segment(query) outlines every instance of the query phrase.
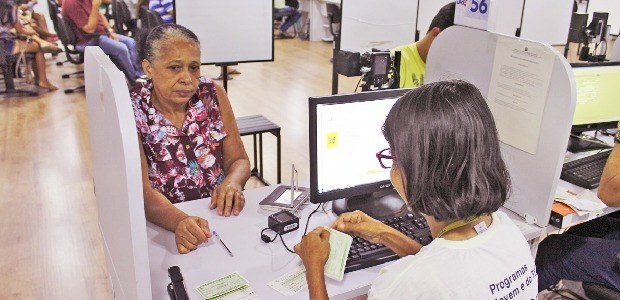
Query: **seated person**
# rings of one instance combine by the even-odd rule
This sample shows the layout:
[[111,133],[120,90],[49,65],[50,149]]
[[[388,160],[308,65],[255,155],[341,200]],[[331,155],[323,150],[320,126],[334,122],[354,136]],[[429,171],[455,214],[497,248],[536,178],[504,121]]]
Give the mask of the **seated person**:
[[[543,290],[555,285],[562,279],[600,284],[620,291],[620,274],[614,267],[616,256],[620,251],[620,210],[572,227],[564,233],[551,235],[545,238],[539,245],[536,260],[538,274],[539,290]],[[616,144],[605,166],[598,191],[599,198],[608,206],[616,207],[620,206],[620,132],[616,136]]]
[[432,20],[427,33],[421,40],[412,44],[399,46],[392,50],[392,54],[396,51],[401,51],[400,84],[400,88],[410,88],[420,86],[424,84],[424,79],[427,55],[434,40],[440,32],[454,24],[455,6],[455,1],[442,7]]
[[14,2],[18,5],[20,17],[21,22],[22,20],[22,25],[26,26],[27,25],[31,27],[40,37],[48,41],[53,42],[59,41],[56,34],[50,32],[48,28],[47,23],[43,14],[34,11],[33,8],[38,2],[37,0],[18,0]]
[[285,0],[274,0],[274,9],[275,13],[292,13],[292,15],[285,18],[285,19],[280,25],[278,37],[283,38],[293,38],[295,37],[286,33],[290,27],[294,25],[301,17],[301,12],[298,11],[296,7],[294,7],[287,5]]
[[22,52],[35,54],[36,69],[35,70],[38,80],[35,84],[41,88],[53,91],[59,89],[48,80],[46,72],[46,64],[44,54],[40,44],[36,42],[36,39],[28,40],[23,40],[17,39],[10,32],[14,30],[18,34],[24,35],[29,37],[33,37],[37,34],[33,31],[23,27],[18,18],[17,13],[17,7],[6,1],[0,1],[0,39],[4,40],[4,53],[14,55]]
[[118,68],[125,73],[129,82],[132,84],[143,74],[137,62],[137,54],[135,41],[129,37],[115,33],[106,19],[98,10],[102,0],[64,0],[62,4],[62,16],[70,21],[77,38],[77,46],[78,50],[83,51],[86,46],[99,46],[103,52],[112,57],[114,62],[118,64]]
[[142,66],[149,79],[145,82],[136,84],[130,91],[140,142],[146,218],[153,223],[174,232],[179,253],[187,253],[208,240],[211,235],[207,221],[197,216],[189,216],[172,204],[211,196],[210,209],[218,209],[218,214],[223,216],[238,215],[244,206],[245,200],[242,190],[250,175],[250,163],[239,134],[232,108],[223,88],[200,75],[200,44],[196,35],[184,27],[174,24],[163,24],[152,29],[141,48]]
[[[519,299],[535,299],[537,294],[536,272],[528,244],[520,231],[505,213],[497,211],[507,199],[510,188],[510,177],[501,156],[499,140],[492,115],[483,97],[474,85],[461,81],[445,81],[425,85],[412,90],[400,98],[390,110],[382,129],[391,153],[386,159],[392,159],[391,182],[411,210],[420,213],[427,221],[434,240],[424,247],[399,231],[380,222],[359,211],[341,214],[332,225],[334,229],[361,237],[371,242],[384,244],[401,257],[398,261],[382,269],[369,290],[368,299],[498,299],[518,293]],[[302,239],[295,249],[305,266],[311,299],[327,299],[324,278],[324,265],[329,255],[329,231],[324,228],[317,228]]]

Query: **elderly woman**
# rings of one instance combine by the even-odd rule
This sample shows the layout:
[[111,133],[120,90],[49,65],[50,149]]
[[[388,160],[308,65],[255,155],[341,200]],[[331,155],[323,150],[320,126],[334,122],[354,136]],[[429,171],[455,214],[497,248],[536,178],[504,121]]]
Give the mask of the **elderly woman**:
[[[424,247],[400,232],[358,211],[341,215],[332,225],[337,230],[359,236],[369,241],[386,245],[402,258],[393,264],[383,268],[368,292],[368,299],[483,299],[506,298],[533,299],[537,296],[536,270],[527,242],[519,230],[505,214],[497,211],[507,198],[510,186],[509,174],[501,157],[498,137],[491,113],[483,97],[475,86],[461,81],[448,81],[424,85],[409,92],[396,102],[387,117],[383,127],[383,132],[391,152],[380,159],[392,160],[391,182],[410,209],[423,215],[429,225],[434,240]],[[329,231],[320,227],[304,237],[294,249],[305,265],[311,299],[328,299],[323,277],[324,265],[329,255]]]
[[230,102],[223,88],[200,75],[200,44],[196,35],[186,28],[175,24],[165,24],[152,29],[141,48],[142,66],[145,73],[149,78],[146,82],[137,84],[130,91],[138,133],[140,138],[145,208],[147,219],[155,224],[174,232],[179,253],[187,253],[208,240],[211,236],[207,221],[197,216],[189,216],[172,204],[211,196],[210,209],[218,209],[218,214],[223,216],[238,215],[243,208],[245,201],[242,190],[250,175],[250,164],[240,137]]

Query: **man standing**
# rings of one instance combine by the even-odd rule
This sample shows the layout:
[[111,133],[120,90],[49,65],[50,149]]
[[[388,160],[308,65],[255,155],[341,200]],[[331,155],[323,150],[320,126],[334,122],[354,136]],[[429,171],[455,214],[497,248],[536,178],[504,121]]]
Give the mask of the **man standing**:
[[99,8],[102,0],[64,0],[62,6],[62,13],[63,17],[70,21],[77,38],[77,46],[78,50],[83,51],[86,46],[99,46],[103,52],[110,56],[117,65],[125,74],[131,84],[135,83],[136,79],[143,74],[140,67],[137,62],[137,54],[135,41],[132,38],[115,33],[104,16],[100,13]]

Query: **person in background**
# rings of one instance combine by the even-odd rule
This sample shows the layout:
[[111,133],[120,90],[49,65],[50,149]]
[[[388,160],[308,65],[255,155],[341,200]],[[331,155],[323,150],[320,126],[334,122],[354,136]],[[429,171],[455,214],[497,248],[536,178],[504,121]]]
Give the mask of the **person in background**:
[[286,18],[281,24],[279,29],[278,38],[295,38],[292,36],[287,33],[288,29],[292,26],[299,20],[301,16],[301,12],[298,11],[296,7],[288,6],[285,0],[274,0],[274,9],[276,13],[292,13],[292,15]]
[[[492,114],[479,90],[470,83],[455,80],[427,84],[408,92],[395,103],[388,115],[382,129],[389,147],[377,154],[382,166],[391,165],[390,179],[394,187],[410,209],[425,217],[434,240],[425,247],[395,229],[359,211],[341,214],[332,225],[334,229],[366,239],[371,243],[384,244],[402,258],[382,269],[369,290],[368,299],[493,299],[512,298],[518,293],[519,299],[535,299],[537,294],[536,272],[528,244],[521,232],[505,213],[498,211],[506,200],[510,190],[510,177],[501,156],[499,140]],[[324,276],[324,268],[330,252],[329,231],[323,228],[317,228],[303,238],[294,248],[304,264],[311,299],[327,299]]]
[[[554,286],[562,279],[600,284],[620,291],[620,272],[614,265],[618,262],[616,257],[620,252],[620,210],[572,227],[562,234],[554,234],[547,237],[539,244],[536,260],[536,264],[539,275],[539,290],[543,290]],[[620,207],[620,130],[615,134],[615,145],[604,168],[598,191],[598,196],[602,202],[611,207]]]
[[16,39],[11,33],[12,29],[16,31],[16,33],[31,37],[36,36],[36,32],[31,29],[24,28],[18,19],[17,8],[12,1],[0,1],[0,39],[2,39],[4,43],[4,53],[14,55],[22,52],[35,54],[36,69],[35,70],[38,80],[35,84],[41,88],[51,91],[59,89],[47,79],[45,57],[40,45],[33,40],[24,40]]
[[455,6],[455,1],[442,7],[434,17],[425,36],[420,40],[412,44],[404,45],[392,49],[392,55],[396,51],[401,51],[400,82],[400,88],[406,88],[418,87],[424,84],[424,79],[427,55],[434,40],[439,34],[442,31],[454,24]]
[[50,42],[55,42],[59,40],[56,34],[50,32],[45,18],[42,13],[35,12],[33,8],[38,2],[37,0],[17,0],[16,3],[18,6],[18,13],[23,26],[29,25],[41,38],[46,40]]
[[164,23],[174,23],[174,0],[149,0],[149,10],[156,11],[161,17]]
[[230,102],[223,88],[200,74],[200,43],[196,35],[185,27],[174,24],[164,24],[153,28],[141,45],[142,66],[149,79],[145,82],[136,84],[130,91],[138,134],[141,142],[140,148],[146,217],[149,221],[175,233],[176,242],[179,253],[187,253],[208,240],[211,235],[207,221],[201,217],[188,215],[172,204],[180,202],[211,197],[210,209],[216,209],[221,216],[239,215],[245,204],[245,199],[242,190],[250,175],[250,163],[239,134]]
[[115,33],[105,17],[100,13],[99,8],[102,0],[63,0],[61,15],[68,20],[77,37],[77,48],[82,51],[88,46],[99,46],[103,52],[112,57],[120,70],[124,72],[128,80],[132,85],[143,74],[137,62],[137,53],[135,41],[129,37]]

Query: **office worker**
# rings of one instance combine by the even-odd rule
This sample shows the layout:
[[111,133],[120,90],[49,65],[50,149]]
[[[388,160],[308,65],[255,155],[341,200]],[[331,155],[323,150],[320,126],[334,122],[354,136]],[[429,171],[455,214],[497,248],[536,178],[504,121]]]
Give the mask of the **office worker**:
[[[620,254],[620,210],[572,227],[564,233],[551,235],[545,238],[539,245],[536,260],[536,264],[539,275],[539,289],[543,290],[555,285],[562,279],[600,284],[620,291],[620,272],[614,268],[617,261],[616,255]],[[598,196],[607,206],[620,207],[620,133],[616,133],[615,146],[607,161],[602,175],[598,192]]]
[[224,89],[200,74],[200,44],[196,35],[186,28],[175,24],[164,24],[152,29],[141,46],[142,67],[149,78],[146,82],[136,84],[130,91],[140,143],[146,216],[148,220],[175,233],[177,246],[180,253],[187,253],[211,237],[207,221],[197,216],[189,216],[172,204],[211,196],[210,209],[217,209],[219,215],[225,216],[238,215],[244,207],[245,199],[242,193],[243,188],[250,175],[250,163],[239,134],[232,108]]
[[[510,189],[510,177],[501,156],[498,137],[492,115],[484,99],[476,87],[463,81],[446,81],[424,85],[407,93],[396,102],[389,113],[383,126],[383,133],[389,145],[391,155],[382,159],[393,159],[390,181],[411,210],[422,214],[428,222],[434,240],[425,247],[407,236],[359,211],[341,214],[332,225],[334,229],[386,245],[402,258],[391,265],[383,268],[369,290],[368,299],[484,299],[505,298],[534,299],[537,293],[536,272],[528,244],[516,225],[502,212],[497,211],[505,201]],[[311,299],[327,299],[323,273],[325,263],[329,255],[329,230],[318,228],[304,237],[294,249],[305,265]]]
[[427,55],[434,40],[440,32],[454,24],[455,6],[455,2],[452,2],[442,7],[432,20],[426,35],[420,40],[412,44],[399,46],[392,50],[392,54],[396,51],[401,51],[400,84],[400,88],[410,88],[420,86],[424,84],[424,79]]

